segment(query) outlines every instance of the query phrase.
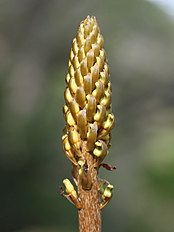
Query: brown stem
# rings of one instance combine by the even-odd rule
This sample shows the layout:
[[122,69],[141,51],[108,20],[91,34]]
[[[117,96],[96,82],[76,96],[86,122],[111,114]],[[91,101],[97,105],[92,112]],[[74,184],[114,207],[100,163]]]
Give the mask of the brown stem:
[[82,208],[78,211],[79,228],[79,232],[101,232],[101,215],[100,204],[99,185],[98,176],[96,168],[94,166],[95,160],[92,155],[88,152],[86,150],[86,144],[85,141],[82,147],[82,157],[86,162],[87,167],[83,174],[78,178],[78,193]]

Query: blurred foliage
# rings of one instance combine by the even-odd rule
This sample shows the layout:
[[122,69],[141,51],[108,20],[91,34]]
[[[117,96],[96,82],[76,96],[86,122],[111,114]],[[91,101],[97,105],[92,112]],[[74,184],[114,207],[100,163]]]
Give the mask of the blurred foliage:
[[112,202],[103,212],[103,231],[132,232],[174,232],[173,218],[174,198],[174,145],[173,141],[174,127],[174,31],[173,22],[156,6],[144,0],[127,0],[107,1],[91,0],[87,1],[25,0],[0,0],[0,128],[1,153],[0,158],[0,178],[1,182],[0,201],[1,208],[0,223],[0,231],[7,232],[55,232],[77,231],[77,210],[59,195],[59,187],[62,183],[62,179],[71,176],[71,166],[62,151],[61,138],[62,129],[65,123],[62,115],[63,95],[65,84],[64,80],[67,70],[67,62],[72,39],[75,35],[78,25],[88,14],[96,16],[105,40],[105,47],[109,60],[113,93],[113,110],[117,118],[117,125],[113,131],[111,151],[106,161],[117,166],[116,172],[109,173],[104,170],[100,172],[101,177],[107,177],[115,187]]
[[147,157],[146,162],[147,164],[146,171],[149,179],[148,180],[151,184],[154,191],[162,197],[168,197],[170,201],[169,197],[173,198],[174,194],[174,181],[173,183],[174,177],[174,157],[173,153],[174,149],[174,145],[173,138],[174,130],[170,128],[165,128],[162,130],[160,129],[158,133],[152,141],[149,141],[150,144],[147,145],[147,150],[146,151]]

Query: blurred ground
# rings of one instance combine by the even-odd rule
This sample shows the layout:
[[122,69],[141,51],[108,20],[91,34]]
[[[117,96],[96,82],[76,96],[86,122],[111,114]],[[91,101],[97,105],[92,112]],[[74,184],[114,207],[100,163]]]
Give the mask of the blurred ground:
[[58,232],[77,231],[77,213],[75,208],[59,195],[58,188],[62,183],[62,179],[71,176],[70,164],[63,153],[61,147],[61,136],[63,125],[65,124],[61,108],[64,102],[63,93],[65,86],[64,80],[67,70],[67,63],[72,40],[79,24],[87,15],[95,15],[98,21],[105,40],[105,46],[110,66],[113,94],[113,111],[117,118],[117,125],[113,131],[112,144],[107,161],[117,166],[116,172],[101,171],[100,175],[110,181],[115,187],[112,202],[103,212],[103,231],[132,232],[174,232],[173,218],[174,198],[174,144],[173,140],[174,128],[174,24],[162,10],[152,3],[141,0],[127,0],[107,1],[91,0],[87,1],[25,0],[0,0],[0,140],[1,144],[0,167],[0,178],[1,182],[0,199],[1,210],[0,215],[0,232]]

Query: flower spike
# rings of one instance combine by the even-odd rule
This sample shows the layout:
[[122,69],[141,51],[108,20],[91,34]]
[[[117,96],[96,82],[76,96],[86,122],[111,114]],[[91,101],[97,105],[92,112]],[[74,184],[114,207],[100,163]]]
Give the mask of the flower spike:
[[[80,24],[75,37],[72,42],[72,47],[70,51],[68,66],[68,72],[66,76],[66,86],[64,94],[65,104],[63,108],[66,124],[62,137],[63,149],[67,157],[71,161],[73,168],[73,177],[77,187],[77,193],[68,179],[63,180],[67,195],[62,190],[61,193],[79,209],[79,232],[92,231],[100,231],[101,224],[100,211],[110,200],[112,195],[113,186],[108,183],[105,183],[102,191],[99,190],[99,184],[98,171],[101,166],[109,170],[114,170],[112,166],[102,163],[108,152],[110,146],[111,134],[111,130],[115,123],[115,119],[112,113],[111,100],[112,91],[111,86],[109,68],[104,47],[104,40],[95,17],[88,16]],[[96,218],[94,219],[89,212],[95,211]]]

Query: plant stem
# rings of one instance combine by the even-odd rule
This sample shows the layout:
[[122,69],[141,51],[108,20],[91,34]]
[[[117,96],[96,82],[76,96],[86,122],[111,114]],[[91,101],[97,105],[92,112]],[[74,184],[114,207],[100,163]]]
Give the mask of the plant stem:
[[78,190],[78,194],[81,201],[81,205],[82,207],[78,212],[79,228],[79,232],[101,232],[101,214],[100,205],[99,184],[96,167],[95,169],[94,166],[95,161],[91,154],[86,151],[86,146],[84,141],[84,144],[82,148],[82,153],[84,157],[85,161],[86,159],[89,167],[88,172],[88,180],[89,182],[89,178],[92,183],[91,189],[87,190],[83,189],[83,183],[80,177],[79,179]]

